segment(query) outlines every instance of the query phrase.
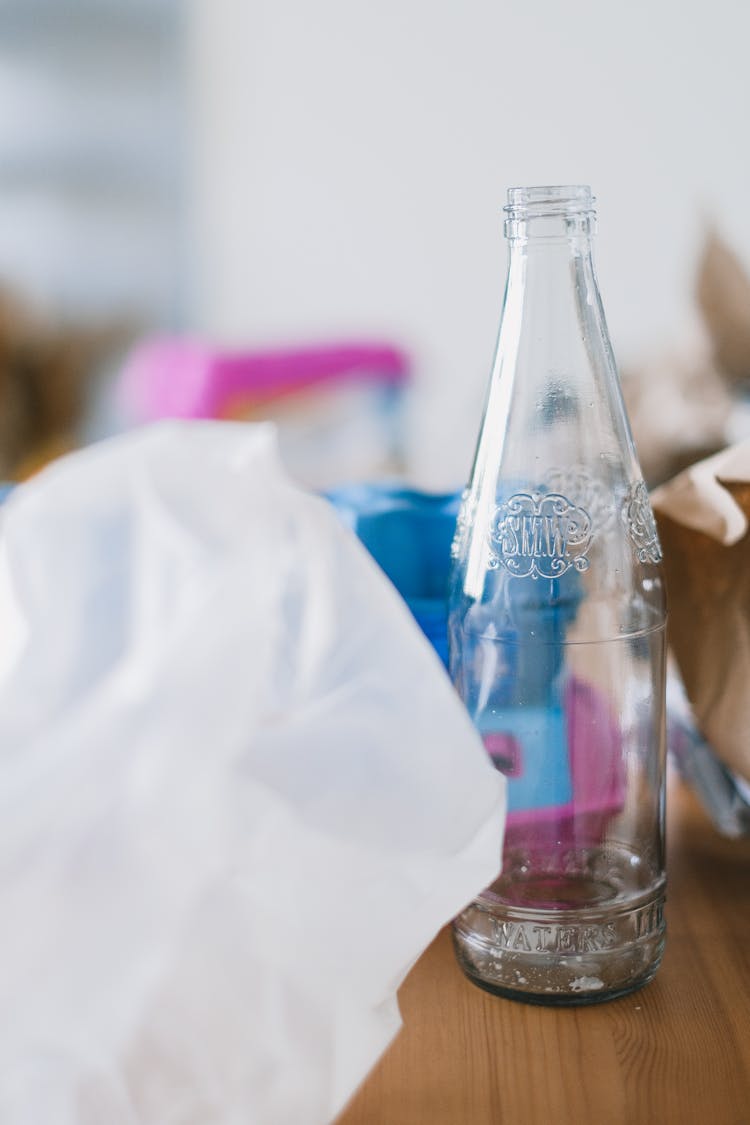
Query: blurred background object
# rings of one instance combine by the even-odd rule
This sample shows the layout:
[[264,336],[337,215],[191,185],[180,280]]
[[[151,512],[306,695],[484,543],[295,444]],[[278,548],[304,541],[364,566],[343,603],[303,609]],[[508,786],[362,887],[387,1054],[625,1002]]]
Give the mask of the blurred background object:
[[650,485],[661,484],[692,464],[750,435],[750,279],[736,253],[712,228],[708,229],[695,271],[696,312],[695,325],[686,328],[672,349],[646,358],[639,365],[623,373],[624,392],[644,474]]
[[739,384],[746,393],[750,382],[750,280],[732,248],[714,230],[710,230],[705,243],[698,276],[697,291],[698,302],[712,340],[714,357],[719,369],[729,381]]
[[121,351],[128,333],[125,326],[54,321],[40,314],[10,291],[0,291],[0,480],[22,480],[51,459],[75,447],[82,439],[82,421],[95,397],[95,386],[103,374],[107,360]]
[[345,486],[328,492],[328,497],[345,525],[355,533],[404,599],[416,621],[448,670],[447,606],[452,544],[460,500],[459,494],[426,493],[392,484],[376,483]]
[[184,134],[185,102],[183,16],[176,0],[73,0],[63,5],[51,0],[1,0],[0,5],[0,278],[7,288],[0,296],[0,476],[23,476],[72,444],[117,428],[109,390],[127,333],[126,326],[181,326],[187,305],[184,295]]
[[[606,219],[597,258],[613,337],[650,482],[720,444],[742,424],[747,288],[738,278],[750,260],[750,157],[741,143],[750,83],[745,57],[750,11],[729,0],[643,1],[603,14],[594,0],[528,5],[472,0],[461,6],[397,0],[366,6],[333,0],[72,0],[0,0],[0,279],[47,310],[53,323],[138,325],[141,334],[182,334],[220,352],[308,351],[338,342],[374,341],[410,357],[412,376],[404,417],[404,475],[415,485],[437,490],[460,488],[468,474],[488,376],[505,269],[500,210],[508,184],[590,181]],[[79,431],[85,440],[131,424],[111,390],[118,366],[114,352],[86,401]],[[315,396],[295,406],[294,441],[310,446],[305,417],[357,442],[357,407]],[[719,233],[703,251],[706,213]],[[310,483],[338,472],[332,460]]]
[[183,155],[184,151],[185,94],[182,7],[174,0],[27,0],[1,0],[0,15],[0,270],[8,282],[61,314],[95,317],[120,316],[176,325],[185,312],[182,259],[185,244]]
[[279,449],[288,470],[310,488],[323,489],[348,481],[362,481],[402,475],[405,470],[402,424],[402,395],[409,373],[409,359],[398,348],[361,342],[283,350],[250,351],[217,349],[183,338],[152,338],[135,349],[123,369],[118,396],[127,419],[134,424],[168,418],[273,421],[277,427]]

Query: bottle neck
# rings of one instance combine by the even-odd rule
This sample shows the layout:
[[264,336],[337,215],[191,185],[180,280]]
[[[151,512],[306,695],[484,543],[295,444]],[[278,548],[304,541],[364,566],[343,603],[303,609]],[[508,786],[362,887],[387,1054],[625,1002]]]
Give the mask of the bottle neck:
[[502,329],[517,337],[517,344],[525,354],[530,349],[538,366],[549,372],[574,363],[573,357],[579,354],[582,339],[609,348],[609,343],[593,261],[591,237],[587,230],[579,230],[572,234],[536,234],[510,238],[508,276]]
[[[481,489],[481,479],[502,477],[522,483],[529,491],[539,491],[551,477],[572,466],[598,478],[606,465],[623,480],[637,474],[631,440],[620,396],[619,384],[594,268],[589,215],[562,215],[529,218],[523,230],[519,217],[509,242],[510,256],[503,313],[483,429],[475,463],[475,486]],[[526,435],[523,441],[513,440],[520,433]]]
[[548,203],[510,209],[505,224],[505,233],[509,243],[509,282],[511,272],[522,277],[527,287],[531,285],[542,296],[546,290],[552,299],[557,301],[585,278],[587,286],[596,288],[592,252],[592,239],[595,232],[595,213],[591,210],[561,209],[562,205]]
[[594,211],[574,211],[538,212],[531,208],[525,211],[514,210],[504,222],[504,232],[509,241],[515,243],[530,241],[537,243],[544,241],[577,241],[581,238],[589,241],[596,231],[596,217]]

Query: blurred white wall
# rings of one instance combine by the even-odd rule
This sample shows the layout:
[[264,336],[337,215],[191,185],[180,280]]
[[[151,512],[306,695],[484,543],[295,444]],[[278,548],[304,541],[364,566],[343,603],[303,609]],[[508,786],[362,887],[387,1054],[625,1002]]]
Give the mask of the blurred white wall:
[[230,341],[290,341],[350,334],[389,337],[412,348],[421,387],[412,446],[415,479],[435,487],[460,483],[468,469],[500,312],[505,264],[500,213],[507,185],[526,183],[590,182],[600,201],[599,275],[616,353],[625,363],[680,339],[691,319],[693,273],[705,215],[712,215],[741,252],[750,258],[750,159],[748,149],[750,7],[733,0],[631,0],[627,5],[588,0],[522,2],[386,0],[368,4],[335,0],[190,0],[190,25],[192,319],[203,331]]
[[182,181],[180,170],[184,94],[179,0],[45,0],[0,0],[0,279],[54,310],[76,316],[127,317],[147,323],[179,324],[184,303],[181,299]]

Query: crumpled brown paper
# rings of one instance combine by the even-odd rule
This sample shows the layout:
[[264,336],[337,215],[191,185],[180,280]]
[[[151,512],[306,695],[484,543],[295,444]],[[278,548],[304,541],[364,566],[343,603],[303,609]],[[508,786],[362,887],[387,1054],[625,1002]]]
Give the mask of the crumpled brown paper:
[[732,246],[711,225],[705,233],[694,282],[695,312],[699,315],[680,332],[680,344],[647,356],[622,372],[622,387],[645,478],[651,487],[667,481],[688,466],[725,448],[733,433],[743,437],[746,431],[737,429],[734,409],[737,390],[750,387],[750,274]]
[[699,729],[728,767],[750,781],[750,439],[698,463],[652,493],[652,501],[662,542],[669,601],[669,637]]
[[740,259],[730,245],[722,239],[714,229],[707,234],[699,266],[696,285],[696,296],[703,320],[709,333],[718,370],[728,383],[741,384],[750,382],[750,279]]
[[653,355],[631,370],[623,372],[622,386],[629,418],[635,435],[641,467],[648,483],[652,486],[665,482],[691,464],[724,448],[732,406],[732,397],[724,377],[718,370],[712,356],[712,342],[697,328],[681,347]]

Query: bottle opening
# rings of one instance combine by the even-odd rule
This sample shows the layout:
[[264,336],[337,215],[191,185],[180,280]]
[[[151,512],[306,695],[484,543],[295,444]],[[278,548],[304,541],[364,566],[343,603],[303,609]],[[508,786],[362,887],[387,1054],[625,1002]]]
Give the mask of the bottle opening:
[[531,236],[553,238],[593,234],[595,227],[595,199],[588,185],[546,185],[509,188],[507,195],[508,201],[505,207],[505,235],[512,241],[525,240]]
[[573,185],[514,187],[508,189],[507,197],[508,201],[504,209],[509,218],[520,217],[525,213],[537,216],[562,214],[583,214],[592,212],[595,207],[595,199],[588,185]]

